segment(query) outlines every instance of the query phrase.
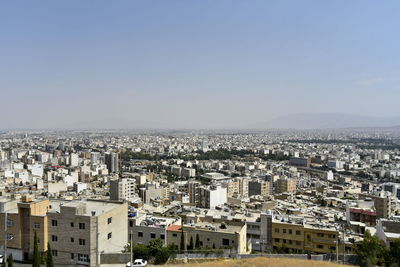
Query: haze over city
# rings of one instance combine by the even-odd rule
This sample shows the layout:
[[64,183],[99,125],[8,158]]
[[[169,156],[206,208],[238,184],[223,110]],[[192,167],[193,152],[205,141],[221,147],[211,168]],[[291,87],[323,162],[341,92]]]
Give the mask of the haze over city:
[[[60,128],[259,128],[277,127],[312,128],[380,126],[400,126],[398,103],[400,98],[399,77],[400,48],[398,33],[399,25],[398,12],[400,5],[399,1],[385,1],[385,5],[376,1],[316,1],[113,1],[112,5],[107,1],[9,1],[0,3],[0,88],[2,103],[1,129]],[[290,121],[298,121],[298,114],[311,114],[315,119],[296,126]],[[276,119],[292,117],[288,123],[273,123]],[[334,119],[342,116],[348,118],[339,123]]]

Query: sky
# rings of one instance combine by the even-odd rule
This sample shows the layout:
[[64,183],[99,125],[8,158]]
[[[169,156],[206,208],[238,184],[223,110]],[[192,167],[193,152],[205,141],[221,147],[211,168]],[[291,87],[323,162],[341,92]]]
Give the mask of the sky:
[[400,20],[399,15],[400,1],[346,0],[327,1],[315,0],[259,0],[238,1],[212,0],[168,0],[90,1],[74,0],[28,1],[0,1],[0,129],[19,128],[217,128],[252,127],[281,116],[299,113],[337,113],[370,115],[384,117],[400,115],[399,103],[400,95]]

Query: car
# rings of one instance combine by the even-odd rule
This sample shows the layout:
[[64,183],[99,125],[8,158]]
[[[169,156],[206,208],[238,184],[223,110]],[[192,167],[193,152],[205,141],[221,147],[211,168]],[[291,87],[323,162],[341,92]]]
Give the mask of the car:
[[136,259],[131,266],[131,262],[128,262],[126,265],[126,267],[142,267],[147,266],[147,261],[142,259]]
[[0,263],[3,263],[4,258],[3,255],[0,255]]

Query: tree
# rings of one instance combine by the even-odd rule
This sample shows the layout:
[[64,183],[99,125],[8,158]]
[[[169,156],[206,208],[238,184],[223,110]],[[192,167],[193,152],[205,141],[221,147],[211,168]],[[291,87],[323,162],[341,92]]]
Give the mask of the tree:
[[201,247],[200,243],[199,234],[196,234],[195,248],[198,249]]
[[400,239],[395,239],[391,244],[389,249],[386,248],[385,263],[386,266],[400,266]]
[[191,235],[190,240],[190,242],[188,248],[188,250],[193,250],[194,246],[193,242],[193,238]]
[[154,256],[163,246],[163,241],[160,239],[154,239],[150,240],[147,246],[147,247],[149,251],[150,255]]
[[47,246],[46,259],[46,267],[54,267],[54,262],[52,254],[52,250],[51,249],[50,244],[49,242]]
[[138,245],[133,245],[132,250],[133,254],[135,259],[140,259],[149,260],[151,255],[149,251],[149,247],[143,244],[136,244]]
[[41,261],[41,256],[39,251],[38,244],[37,232],[35,230],[34,235],[34,244],[33,259],[32,266],[35,267],[40,267]]
[[157,252],[155,255],[155,261],[154,263],[158,265],[161,264],[165,264],[168,260],[169,259],[171,254],[171,250],[169,248],[165,247],[161,247]]
[[183,223],[182,221],[181,228],[181,236],[180,245],[180,249],[181,251],[185,250],[184,234],[183,227]]
[[11,253],[8,259],[8,267],[13,267],[14,265],[13,255]]
[[1,267],[8,267],[6,266],[6,262],[3,258],[3,261],[1,265]]
[[385,255],[385,248],[380,242],[377,236],[376,235],[372,236],[369,231],[366,231],[364,236],[364,240],[356,245],[356,253],[360,258],[361,259],[360,266],[363,267],[369,267],[376,266],[379,260],[379,257]]

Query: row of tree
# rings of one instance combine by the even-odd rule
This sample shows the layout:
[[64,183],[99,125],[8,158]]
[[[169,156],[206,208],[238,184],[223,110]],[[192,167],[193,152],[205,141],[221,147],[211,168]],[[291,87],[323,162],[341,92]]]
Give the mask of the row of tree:
[[33,257],[32,266],[35,267],[40,267],[42,263],[44,263],[46,267],[55,267],[51,248],[49,242],[47,245],[47,250],[42,256],[39,250],[38,244],[38,240],[36,230],[34,233],[34,246]]

